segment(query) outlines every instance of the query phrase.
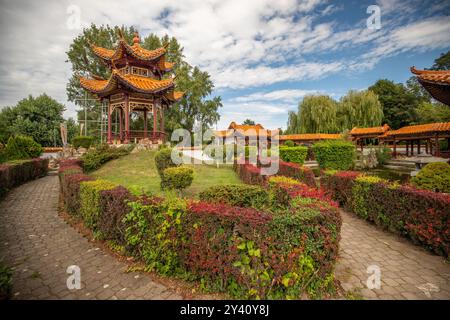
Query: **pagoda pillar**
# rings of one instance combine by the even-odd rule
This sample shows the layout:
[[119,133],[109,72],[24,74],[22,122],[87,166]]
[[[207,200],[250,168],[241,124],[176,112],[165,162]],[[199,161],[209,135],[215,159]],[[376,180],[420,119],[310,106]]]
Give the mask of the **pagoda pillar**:
[[157,113],[158,103],[155,101],[153,108],[153,139],[156,139],[157,131],[156,133],[157,125]]
[[129,98],[128,94],[125,94],[125,113],[124,111],[125,119],[125,133],[124,142],[125,144],[129,143],[130,134],[129,123]]
[[[160,130],[163,134],[165,132],[164,123],[164,110],[163,106],[161,106],[160,113],[160,119],[161,123],[160,124]],[[162,137],[164,141],[165,136],[162,136]]]
[[144,111],[144,138],[147,138],[147,109],[144,109],[143,113]]
[[[110,144],[112,143],[112,113],[110,100],[108,98],[108,126],[107,139],[107,143]],[[86,123],[85,124],[86,126]]]
[[440,148],[439,141],[439,137],[436,133],[435,140],[435,146],[436,150],[435,151],[435,155],[436,157],[440,157]]
[[409,156],[409,141],[406,141],[406,156]]
[[119,113],[119,140],[121,144],[123,141],[123,112],[124,112],[122,108],[120,108],[118,109]]

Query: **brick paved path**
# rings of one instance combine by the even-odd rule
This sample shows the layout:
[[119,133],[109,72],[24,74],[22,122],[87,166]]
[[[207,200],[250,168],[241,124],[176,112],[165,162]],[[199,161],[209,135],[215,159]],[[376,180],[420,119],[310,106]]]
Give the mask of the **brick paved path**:
[[[450,263],[446,263],[444,258],[432,254],[417,246],[413,245],[407,240],[381,230],[365,221],[351,214],[342,212],[343,221],[342,232],[342,238],[340,244],[340,257],[336,269],[336,276],[340,281],[345,290],[353,290],[360,293],[364,299],[450,299]],[[378,265],[381,272],[381,285],[380,289],[369,290],[366,285],[368,277],[373,273],[366,273],[369,265]]]
[[[0,258],[7,266],[14,266],[13,279],[13,299],[182,299],[181,295],[161,284],[152,280],[147,275],[133,272],[125,273],[127,265],[96,247],[61,219],[57,213],[59,187],[58,178],[54,176],[48,176],[43,178],[27,183],[11,191],[0,204]],[[70,275],[65,270],[71,265],[78,265],[81,270],[82,289],[78,290],[68,290],[66,280]]]

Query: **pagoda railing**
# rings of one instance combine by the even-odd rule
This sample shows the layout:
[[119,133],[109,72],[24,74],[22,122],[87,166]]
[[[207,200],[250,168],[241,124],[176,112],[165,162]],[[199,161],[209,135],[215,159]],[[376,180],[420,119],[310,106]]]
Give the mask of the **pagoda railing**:
[[167,141],[167,134],[164,132],[158,131],[154,132],[149,130],[146,134],[143,130],[130,130],[128,133],[128,137],[127,137],[126,136],[126,132],[122,132],[122,137],[117,133],[112,132],[112,139],[115,140],[120,140],[125,141],[126,137],[130,142],[135,142],[135,138],[138,141],[145,138],[152,140],[155,143],[159,141],[163,141],[163,142]]

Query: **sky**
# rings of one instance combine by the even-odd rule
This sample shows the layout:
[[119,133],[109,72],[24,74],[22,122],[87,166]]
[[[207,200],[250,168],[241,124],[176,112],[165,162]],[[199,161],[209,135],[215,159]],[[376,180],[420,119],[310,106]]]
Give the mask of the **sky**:
[[73,39],[90,23],[135,26],[143,37],[150,33],[175,36],[183,47],[186,60],[210,74],[215,86],[212,96],[222,96],[221,120],[215,125],[219,129],[227,128],[231,121],[242,122],[248,117],[267,128],[286,128],[288,110],[297,110],[299,103],[306,94],[327,94],[338,100],[349,90],[364,90],[379,79],[387,79],[404,83],[411,75],[409,68],[413,65],[420,69],[430,67],[439,55],[450,50],[450,0],[430,1],[371,0],[367,1],[295,0],[206,0],[163,1],[159,0],[122,0],[42,1],[0,0],[0,37],[2,48],[0,56],[0,107],[13,105],[30,94],[36,96],[45,92],[66,106],[65,117],[75,117],[77,106],[67,101],[66,85],[71,75],[71,67],[66,54]]

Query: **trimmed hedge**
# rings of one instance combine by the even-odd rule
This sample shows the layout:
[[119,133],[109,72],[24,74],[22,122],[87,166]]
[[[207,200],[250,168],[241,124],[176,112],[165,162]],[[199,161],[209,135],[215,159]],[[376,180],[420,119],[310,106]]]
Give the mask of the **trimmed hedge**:
[[109,161],[127,155],[131,152],[132,148],[126,147],[111,147],[106,144],[90,150],[83,155],[81,161],[82,161],[84,170],[88,172],[98,169],[100,166]]
[[401,186],[376,177],[363,176],[359,173],[346,172],[343,173],[325,175],[323,184],[333,197],[348,209],[362,218],[372,222],[394,232],[408,237],[417,243],[438,254],[448,257],[450,248],[450,195],[423,190],[419,190],[411,186],[405,185]]
[[335,140],[326,140],[315,143],[312,147],[315,157],[321,168],[326,169],[343,170],[347,170],[353,167],[353,162],[355,158],[356,154],[356,149],[353,143],[345,141]]
[[248,163],[240,164],[235,161],[234,165],[234,169],[242,181],[247,184],[261,185],[262,186],[266,185],[267,180],[267,176],[265,176],[261,175],[261,172],[260,168]]
[[446,163],[429,163],[422,169],[419,172],[416,176],[411,179],[411,184],[415,185],[417,188],[429,190],[433,191],[438,192],[450,193],[450,164]]
[[72,144],[75,149],[77,149],[80,147],[82,147],[86,149],[89,149],[92,145],[94,141],[94,137],[88,136],[77,136],[72,139]]
[[308,148],[304,146],[295,146],[291,147],[287,146],[280,146],[279,149],[279,156],[283,161],[287,162],[296,163],[302,165],[304,162],[307,156],[308,150]]
[[10,189],[26,182],[46,175],[48,170],[49,159],[35,158],[30,160],[16,160],[8,162],[9,163],[0,164],[0,197],[7,193]]
[[194,176],[194,172],[192,168],[187,167],[183,166],[173,167],[168,168],[163,171],[163,175],[161,177],[161,190],[176,190],[180,191],[190,186],[192,183]]
[[33,140],[33,138],[27,136],[23,136],[19,135],[20,136],[11,137],[9,138],[6,146],[5,151],[6,158],[10,160],[25,159],[36,158],[40,156],[43,151],[43,149],[41,145]]
[[279,168],[278,175],[282,175],[288,177],[296,179],[312,187],[316,187],[316,184],[314,172],[310,168],[302,166],[296,163],[287,162],[283,161],[279,161]]
[[206,202],[225,203],[233,206],[244,207],[252,207],[260,209],[269,206],[269,195],[267,191],[259,186],[247,185],[219,185],[217,186],[213,186],[203,191],[199,195],[199,199]]

